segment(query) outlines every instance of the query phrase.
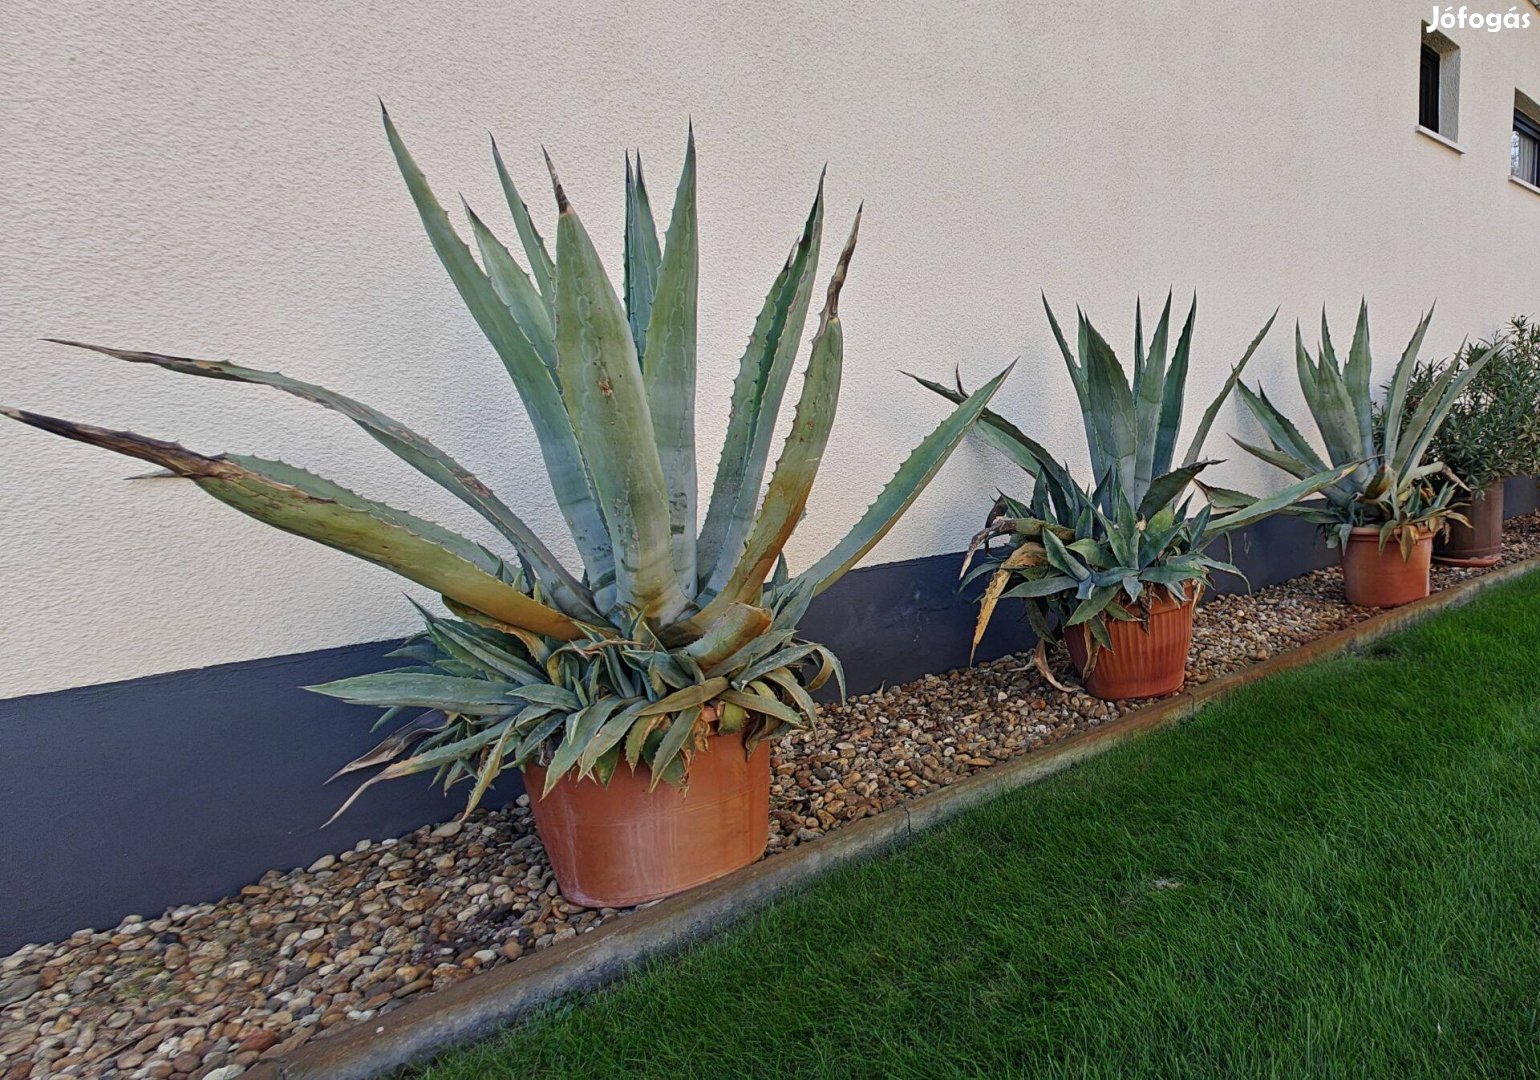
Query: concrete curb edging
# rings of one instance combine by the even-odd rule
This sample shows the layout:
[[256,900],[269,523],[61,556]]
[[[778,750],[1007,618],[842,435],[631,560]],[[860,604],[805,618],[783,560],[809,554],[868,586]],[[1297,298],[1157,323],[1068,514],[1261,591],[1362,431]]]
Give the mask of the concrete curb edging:
[[419,998],[387,1014],[354,1025],[335,1036],[306,1044],[288,1057],[259,1062],[242,1075],[249,1080],[361,1080],[426,1059],[454,1045],[485,1037],[546,1002],[612,982],[645,960],[682,949],[839,867],[889,850],[995,796],[1032,784],[1143,734],[1175,726],[1208,706],[1263,678],[1324,658],[1358,649],[1436,613],[1462,605],[1481,592],[1540,569],[1540,557],[1495,569],[1405,606],[1390,610],[1224,677],[1139,708],[1043,750],[992,767],[911,802],[842,827],[829,834],[537,954]]

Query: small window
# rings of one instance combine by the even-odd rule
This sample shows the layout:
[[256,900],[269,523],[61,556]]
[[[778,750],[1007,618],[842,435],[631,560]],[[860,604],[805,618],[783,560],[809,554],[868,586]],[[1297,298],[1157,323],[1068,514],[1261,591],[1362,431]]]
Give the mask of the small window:
[[1511,172],[1514,177],[1540,188],[1540,107],[1522,95],[1516,93],[1511,154]]
[[1418,124],[1430,130],[1439,131],[1439,76],[1440,62],[1439,53],[1425,43],[1421,50],[1419,113]]
[[1458,115],[1460,48],[1442,33],[1423,26],[1419,79],[1418,126],[1442,136],[1451,143],[1458,139]]

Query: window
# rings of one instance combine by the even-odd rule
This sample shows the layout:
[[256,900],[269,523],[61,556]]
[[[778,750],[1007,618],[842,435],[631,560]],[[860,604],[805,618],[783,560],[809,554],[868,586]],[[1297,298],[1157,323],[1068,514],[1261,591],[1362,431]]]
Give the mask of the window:
[[1439,53],[1425,43],[1421,50],[1420,88],[1419,101],[1419,125],[1434,131],[1439,130],[1439,76],[1440,62]]
[[1458,113],[1460,50],[1454,42],[1443,34],[1424,25],[1422,38],[1419,77],[1418,126],[1452,143],[1458,139]]
[[1540,107],[1520,93],[1516,93],[1511,150],[1511,176],[1540,188]]

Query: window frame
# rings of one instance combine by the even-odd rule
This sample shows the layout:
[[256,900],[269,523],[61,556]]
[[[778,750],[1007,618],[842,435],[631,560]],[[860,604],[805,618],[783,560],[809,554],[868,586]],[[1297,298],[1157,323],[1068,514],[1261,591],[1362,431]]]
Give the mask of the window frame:
[[1513,132],[1516,137],[1520,135],[1534,140],[1537,146],[1537,151],[1535,156],[1534,175],[1522,176],[1516,170],[1516,164],[1510,163],[1510,175],[1517,179],[1533,186],[1540,187],[1540,122],[1516,107],[1514,111]]

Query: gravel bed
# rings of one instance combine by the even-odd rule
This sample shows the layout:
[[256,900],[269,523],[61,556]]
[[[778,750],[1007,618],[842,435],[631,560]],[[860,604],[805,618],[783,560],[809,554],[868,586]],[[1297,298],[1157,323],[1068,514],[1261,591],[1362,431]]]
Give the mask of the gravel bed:
[[[81,930],[62,942],[27,946],[0,961],[0,1080],[72,1076],[229,1080],[263,1057],[280,1056],[340,1024],[368,1019],[413,997],[578,935],[636,909],[582,909],[560,897],[523,797],[514,805],[383,841],[368,841],[299,870],[272,871],[226,900],[174,908],[153,919],[132,914],[110,931]],[[1108,703],[1050,687],[1023,656],[1013,656],[865,695],[824,709],[821,728],[786,739],[777,750],[772,787],[770,854],[787,848],[1103,722],[1144,702]],[[1199,609],[1188,676],[1199,684],[1372,616],[1373,611],[1346,606],[1337,569],[1315,572],[1250,595],[1221,596]],[[1505,562],[1540,556],[1540,513],[1507,523]],[[1435,590],[1484,571],[1434,566]],[[1066,657],[1051,657],[1055,671],[1068,672]]]

